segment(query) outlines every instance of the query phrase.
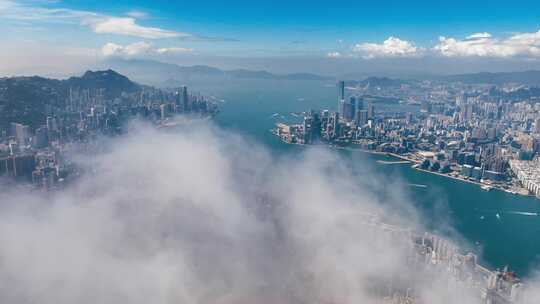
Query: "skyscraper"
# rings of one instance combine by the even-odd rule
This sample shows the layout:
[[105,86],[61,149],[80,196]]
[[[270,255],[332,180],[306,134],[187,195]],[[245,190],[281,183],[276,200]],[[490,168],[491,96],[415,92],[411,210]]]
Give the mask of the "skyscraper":
[[350,122],[354,120],[356,109],[355,101],[354,97],[351,97],[350,101],[342,101],[342,119],[347,122]]
[[338,107],[337,111],[342,113],[343,114],[342,104],[345,102],[345,82],[343,81],[339,81],[338,84]]
[[42,126],[36,130],[34,138],[34,143],[33,143],[36,148],[44,148],[48,146],[49,142],[48,129],[46,126]]
[[357,126],[364,126],[368,121],[368,111],[366,110],[359,110],[356,112],[356,116],[355,118]]
[[362,97],[357,97],[356,100],[356,108],[357,112],[359,110],[364,110],[364,102]]
[[338,112],[334,112],[332,116],[332,133],[330,137],[332,139],[339,137],[340,130],[339,129],[340,125],[339,124],[339,114]]
[[182,86],[181,91],[181,104],[185,113],[191,110],[190,105],[189,97],[188,95],[187,86]]
[[375,118],[374,117],[375,109],[373,104],[374,103],[370,102],[369,101],[367,110],[368,118],[369,119]]
[[30,127],[19,123],[12,123],[10,124],[11,132],[11,136],[15,137],[19,144],[24,145],[29,138],[30,136]]

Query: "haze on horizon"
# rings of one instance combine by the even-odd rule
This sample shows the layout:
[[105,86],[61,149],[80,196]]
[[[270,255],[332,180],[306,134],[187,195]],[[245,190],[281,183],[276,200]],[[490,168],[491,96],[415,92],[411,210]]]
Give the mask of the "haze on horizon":
[[410,3],[399,1],[361,3],[353,1],[344,1],[337,3],[314,3],[302,0],[293,2],[277,1],[258,2],[256,6],[247,1],[204,1],[133,1],[121,0],[112,5],[108,1],[0,0],[0,29],[3,34],[3,46],[0,50],[0,76],[37,74],[48,76],[68,76],[98,66],[109,58],[147,59],[183,65],[208,65],[226,69],[262,69],[277,73],[309,72],[332,76],[351,75],[405,75],[454,74],[485,71],[520,71],[540,68],[540,11],[536,1],[522,1],[518,4],[501,1],[417,1]]

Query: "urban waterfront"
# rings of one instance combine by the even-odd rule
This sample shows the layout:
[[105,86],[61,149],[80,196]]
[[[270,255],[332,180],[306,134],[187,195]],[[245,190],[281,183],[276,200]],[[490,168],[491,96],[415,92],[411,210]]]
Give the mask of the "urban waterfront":
[[[365,167],[374,168],[376,173],[395,181],[400,181],[408,200],[417,206],[427,226],[441,234],[451,234],[447,227],[454,227],[458,234],[465,238],[468,244],[481,258],[483,263],[494,268],[502,267],[508,265],[520,275],[527,276],[531,267],[537,265],[537,258],[540,248],[538,237],[540,230],[540,201],[534,198],[511,194],[496,190],[485,191],[476,185],[415,170],[408,164],[380,164],[376,160],[393,160],[391,157],[341,149],[336,151],[361,174],[362,170],[371,170]],[[299,153],[312,147],[285,144],[269,132],[276,122],[276,116],[285,121],[294,122],[297,118],[292,114],[312,109],[335,108],[335,82],[303,81],[254,81],[239,81],[224,88],[218,84],[204,87],[194,87],[199,91],[214,95],[218,99],[224,99],[220,106],[221,112],[216,118],[217,125],[238,131],[267,146],[277,156],[290,153]],[[396,183],[388,183],[382,187],[396,187]],[[441,222],[450,224],[441,226]]]

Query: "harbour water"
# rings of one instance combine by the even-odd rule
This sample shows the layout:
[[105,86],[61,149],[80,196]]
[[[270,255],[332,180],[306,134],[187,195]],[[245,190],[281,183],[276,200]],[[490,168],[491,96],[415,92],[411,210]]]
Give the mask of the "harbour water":
[[[416,206],[428,227],[434,231],[443,234],[450,233],[446,225],[441,226],[442,222],[447,223],[464,239],[481,258],[482,263],[492,268],[503,267],[507,264],[521,276],[529,275],[532,269],[538,268],[540,253],[540,200],[530,197],[515,195],[495,190],[485,191],[476,185],[411,169],[410,164],[384,164],[376,161],[388,162],[396,160],[383,155],[373,155],[357,151],[337,150],[352,167],[366,166],[364,162],[356,161],[363,158],[376,171],[369,171],[393,180],[400,180],[405,189],[404,196]],[[269,131],[277,121],[291,122],[299,119],[295,113],[316,109],[328,108],[332,110],[336,107],[336,90],[334,82],[304,81],[241,80],[224,83],[199,85],[189,84],[192,88],[224,100],[220,107],[222,111],[216,118],[217,123],[222,127],[235,130],[265,145],[275,154],[296,153],[307,147],[287,145],[272,135]],[[393,111],[397,105],[376,105],[377,110]],[[400,106],[399,111],[410,112],[419,110],[413,106]],[[391,183],[382,187],[393,187]]]

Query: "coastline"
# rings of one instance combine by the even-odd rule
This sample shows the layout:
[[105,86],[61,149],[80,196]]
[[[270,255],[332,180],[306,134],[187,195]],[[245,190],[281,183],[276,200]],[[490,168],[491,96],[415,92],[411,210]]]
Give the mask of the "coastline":
[[[482,190],[489,191],[493,189],[511,194],[532,197],[529,193],[524,192],[523,188],[513,189],[506,188],[496,184],[479,181],[475,181],[458,176],[428,170],[420,168],[419,166],[421,162],[419,160],[408,157],[407,156],[389,152],[383,152],[351,147],[344,147],[328,144],[326,146],[331,148],[348,150],[377,155],[392,157],[401,160],[397,162],[387,162],[381,161],[380,164],[405,164],[412,163],[411,168],[412,168],[421,172],[428,173],[467,183],[476,185],[482,188]],[[306,146],[310,146],[310,144],[291,143],[280,137],[272,130],[269,131],[276,136],[284,143],[292,145]]]
[[532,196],[528,192],[526,193],[522,192],[521,189],[511,190],[513,189],[506,188],[496,184],[483,182],[481,181],[477,181],[471,180],[466,178],[445,173],[442,173],[429,170],[423,169],[419,167],[420,162],[411,158],[401,155],[393,153],[388,153],[385,155],[392,157],[403,160],[409,161],[413,163],[412,168],[419,171],[436,175],[443,177],[450,178],[459,181],[472,184],[479,186],[484,190],[486,190],[482,187],[490,187],[485,191],[489,191],[493,189],[511,194],[517,195],[528,196]]

